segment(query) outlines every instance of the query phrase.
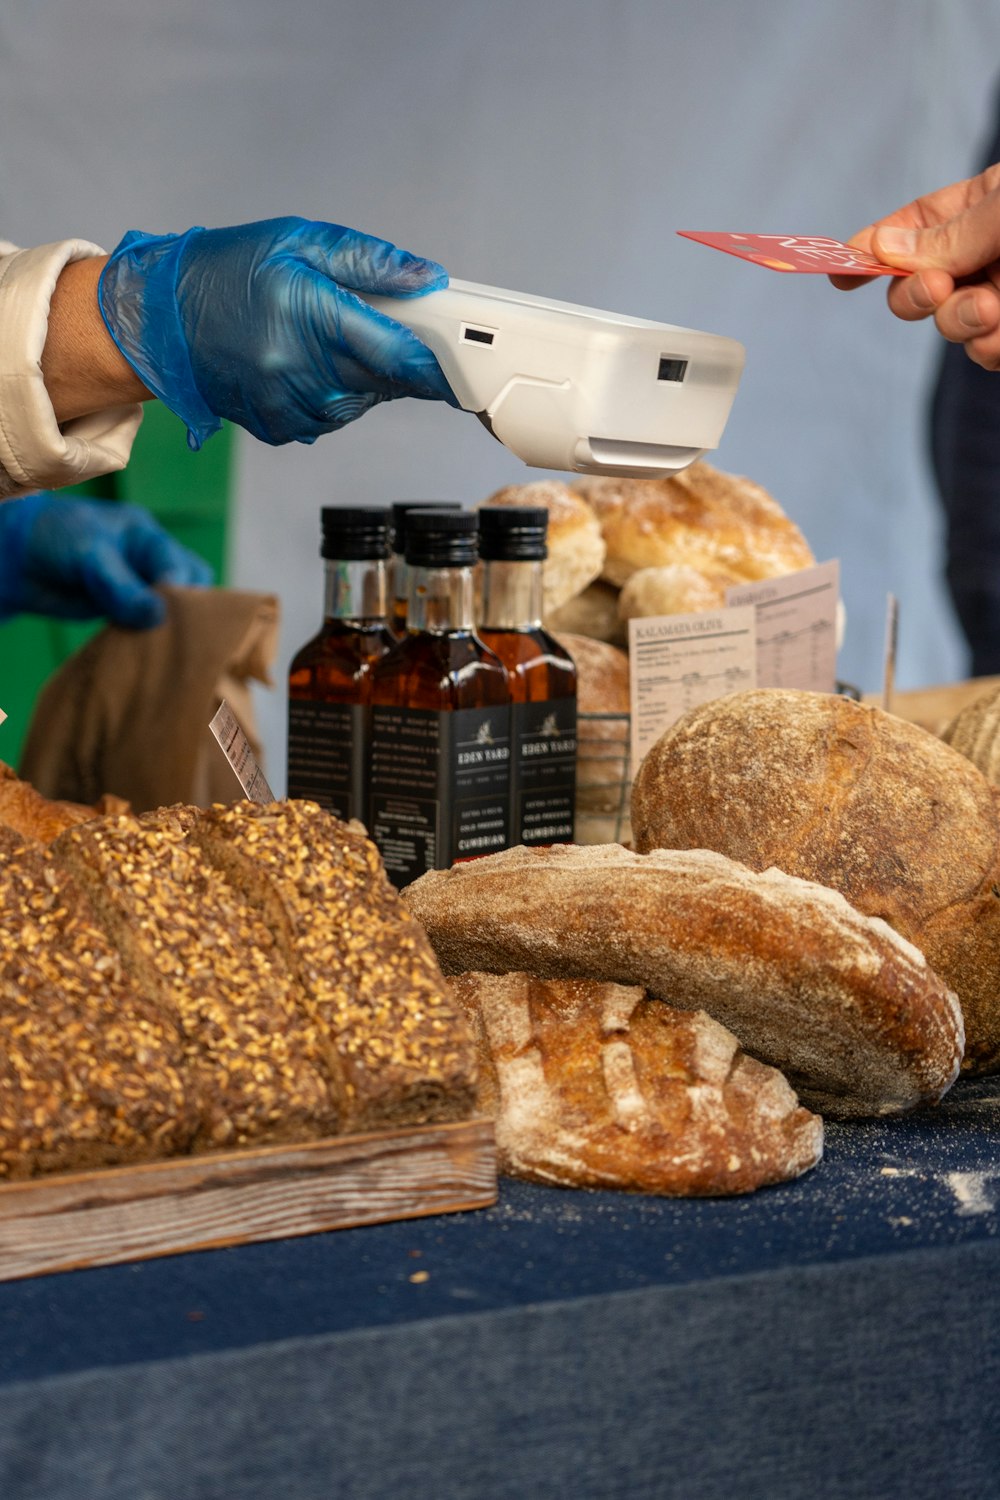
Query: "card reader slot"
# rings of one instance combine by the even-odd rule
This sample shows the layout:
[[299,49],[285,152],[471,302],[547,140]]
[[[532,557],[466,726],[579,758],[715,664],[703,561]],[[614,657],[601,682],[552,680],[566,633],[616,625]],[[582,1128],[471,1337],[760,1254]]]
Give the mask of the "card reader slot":
[[462,323],[460,335],[461,341],[483,345],[493,345],[496,331]]
[[679,383],[684,380],[689,362],[683,358],[675,356],[660,356],[657,380]]

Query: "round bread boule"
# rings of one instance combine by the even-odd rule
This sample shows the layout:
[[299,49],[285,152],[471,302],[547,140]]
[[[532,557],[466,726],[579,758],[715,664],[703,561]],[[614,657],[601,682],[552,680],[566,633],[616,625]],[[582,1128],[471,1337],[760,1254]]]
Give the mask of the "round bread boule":
[[750,582],[812,566],[816,560],[798,527],[787,517],[778,503],[759,485],[741,476],[729,474],[701,461],[665,479],[583,478],[574,485],[597,516],[606,549],[603,578],[621,587],[638,569],[682,565],[706,575],[724,574],[732,584]]
[[884,712],[837,696],[786,690],[757,690],[717,699],[686,714],[648,752],[636,774],[631,798],[634,847],[643,853],[658,848],[715,850],[760,872],[770,867],[834,888],[862,913],[882,918],[923,952],[929,964],[960,997],[966,1024],[965,1072],[982,1073],[1000,1071],[1000,820],[997,794],[974,765],[930,733]]

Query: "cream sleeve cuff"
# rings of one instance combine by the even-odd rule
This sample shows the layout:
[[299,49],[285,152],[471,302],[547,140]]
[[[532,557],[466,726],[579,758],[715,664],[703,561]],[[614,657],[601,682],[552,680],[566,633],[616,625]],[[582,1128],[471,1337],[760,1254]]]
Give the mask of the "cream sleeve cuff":
[[0,241],[0,499],[41,489],[59,488],[124,468],[143,413],[139,404],[118,406],[67,422],[59,427],[41,373],[41,357],[46,339],[50,299],[60,272],[67,263],[102,254],[101,248],[84,240],[71,240],[20,250]]

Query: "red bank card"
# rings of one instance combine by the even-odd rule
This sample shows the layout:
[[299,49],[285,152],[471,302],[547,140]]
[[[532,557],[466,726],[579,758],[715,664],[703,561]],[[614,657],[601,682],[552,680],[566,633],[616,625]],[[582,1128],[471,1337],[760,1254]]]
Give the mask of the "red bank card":
[[778,271],[848,276],[909,275],[908,271],[886,265],[865,252],[829,237],[708,232],[678,231],[680,235],[752,262]]

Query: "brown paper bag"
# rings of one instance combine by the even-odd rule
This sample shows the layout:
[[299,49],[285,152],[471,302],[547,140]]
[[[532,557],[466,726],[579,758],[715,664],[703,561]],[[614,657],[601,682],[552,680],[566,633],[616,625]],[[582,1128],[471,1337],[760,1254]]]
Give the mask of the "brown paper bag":
[[279,610],[275,596],[221,589],[163,589],[168,618],[162,626],[140,632],[109,625],[69,659],[45,684],[32,717],[19,771],[46,796],[92,804],[106,791],[127,799],[136,813],[178,801],[204,806],[241,799],[243,792],[208,726],[223,696],[227,700],[259,759],[260,751],[249,688],[253,680],[273,686],[269,671],[276,654]]

